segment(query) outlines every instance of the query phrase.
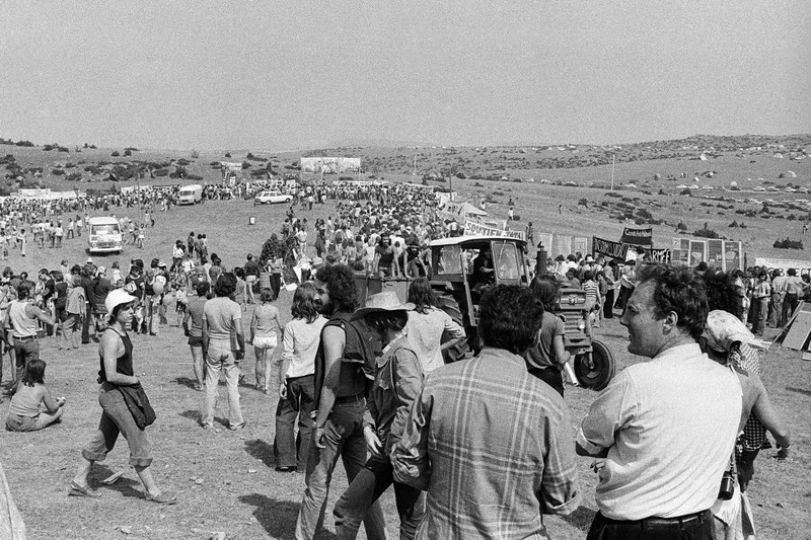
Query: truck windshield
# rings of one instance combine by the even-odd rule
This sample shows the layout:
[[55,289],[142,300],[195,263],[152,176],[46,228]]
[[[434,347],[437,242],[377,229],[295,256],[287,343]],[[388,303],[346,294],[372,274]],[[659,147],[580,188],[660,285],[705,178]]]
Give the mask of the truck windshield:
[[92,228],[91,234],[100,235],[107,235],[118,234],[120,233],[118,224],[104,224],[102,225],[93,225]]

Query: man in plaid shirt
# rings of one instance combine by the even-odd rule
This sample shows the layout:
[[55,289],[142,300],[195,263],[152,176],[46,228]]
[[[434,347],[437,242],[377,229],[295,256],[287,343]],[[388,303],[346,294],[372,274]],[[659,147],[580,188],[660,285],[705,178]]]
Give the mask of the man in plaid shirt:
[[580,498],[576,478],[570,416],[562,397],[550,386],[529,374],[521,354],[531,345],[540,328],[543,308],[529,289],[516,286],[500,285],[483,294],[479,330],[485,345],[477,358],[440,367],[427,376],[422,392],[412,407],[402,439],[391,451],[395,480],[428,491],[426,514],[417,531],[416,538],[447,539],[504,538],[547,539],[542,514],[570,514],[579,506]]

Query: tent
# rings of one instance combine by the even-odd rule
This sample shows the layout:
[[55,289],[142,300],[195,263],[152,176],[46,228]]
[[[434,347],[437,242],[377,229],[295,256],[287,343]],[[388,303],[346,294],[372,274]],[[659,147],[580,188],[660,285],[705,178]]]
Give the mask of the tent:
[[467,216],[485,216],[490,215],[486,211],[482,210],[469,202],[464,202],[461,206],[462,213]]

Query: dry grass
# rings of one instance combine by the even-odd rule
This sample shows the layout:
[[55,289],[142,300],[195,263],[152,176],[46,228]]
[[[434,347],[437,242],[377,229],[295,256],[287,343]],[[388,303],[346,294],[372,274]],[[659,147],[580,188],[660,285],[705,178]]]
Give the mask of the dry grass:
[[[52,341],[42,342],[42,357],[49,362],[47,380],[55,394],[68,396],[64,422],[37,434],[0,433],[0,459],[33,539],[206,538],[214,531],[225,531],[229,538],[291,538],[298,504],[304,487],[303,475],[285,475],[273,471],[274,399],[246,387],[241,390],[244,413],[249,425],[244,431],[204,432],[196,423],[202,395],[188,387],[192,375],[189,350],[178,327],[163,327],[159,338],[135,337],[135,362],[160,418],[151,430],[155,448],[154,472],[161,485],[182,490],[178,506],[160,507],[143,500],[134,471],[127,466],[128,451],[123,441],[95,471],[90,481],[103,479],[114,471],[125,470],[125,477],[112,487],[102,487],[103,497],[98,501],[65,497],[80,451],[96,426],[101,411],[96,400],[97,346],[88,344],[76,353],[60,353]],[[763,379],[778,409],[791,427],[794,441],[791,458],[781,463],[771,458],[773,451],[765,451],[759,459],[751,496],[762,538],[804,539],[811,524],[808,508],[811,423],[811,373],[797,353],[777,347],[763,358]],[[255,207],[248,200],[177,209],[157,215],[158,225],[148,231],[145,250],[128,247],[121,256],[93,257],[100,265],[119,260],[124,268],[131,257],[169,259],[172,241],[185,238],[189,231],[208,233],[210,250],[219,254],[227,267],[242,263],[247,252],[257,253],[268,234],[278,231],[284,214],[283,206]],[[496,215],[506,215],[506,196],[512,194],[517,203],[516,213],[534,222],[537,231],[617,237],[623,224],[607,222],[601,213],[573,210],[578,197],[597,200],[605,191],[506,182],[488,183],[477,189],[470,180],[453,183],[466,196],[498,189],[508,194],[489,208]],[[578,465],[585,503],[573,516],[545,518],[553,538],[583,538],[595,507],[593,497],[596,478],[588,468],[590,460],[580,458]],[[84,238],[68,242],[62,250],[30,248],[26,260],[13,251],[10,263],[14,270],[56,267],[61,258],[77,261],[85,259]],[[787,221],[747,220],[750,256],[784,231]],[[638,360],[625,352],[625,333],[615,320],[600,330],[622,367]],[[688,219],[697,224],[710,220],[710,229],[723,220],[719,217],[707,218],[672,204],[676,197],[659,197],[668,219]],[[596,394],[568,387],[566,400],[572,410],[573,424],[582,418]],[[390,492],[383,496],[390,537],[397,537],[396,514]],[[339,466],[328,511],[346,484]],[[335,212],[329,204],[305,215],[311,220]],[[655,226],[657,241],[669,243],[671,231]],[[664,163],[651,162],[649,171],[665,174]],[[289,296],[279,300],[282,313],[289,314]],[[224,389],[217,417],[225,416]],[[137,215],[135,210],[116,210],[117,214]],[[246,225],[251,214],[258,218],[255,226]],[[556,213],[560,203],[568,210],[562,216]],[[564,170],[560,175],[578,175],[578,170]],[[249,383],[253,359],[246,361]],[[327,529],[332,530],[332,519],[327,515]],[[206,164],[211,156],[204,156],[199,161]],[[0,405],[3,416],[9,403]],[[590,168],[580,174],[595,174]]]

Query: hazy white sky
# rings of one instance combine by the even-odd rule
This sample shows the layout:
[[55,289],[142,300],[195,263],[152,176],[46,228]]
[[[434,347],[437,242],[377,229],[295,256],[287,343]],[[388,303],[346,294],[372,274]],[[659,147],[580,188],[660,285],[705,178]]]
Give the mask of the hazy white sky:
[[499,2],[461,1],[355,2],[259,1],[54,2],[2,0],[0,8],[0,136],[31,141],[181,149],[282,149],[333,144],[350,139],[405,141],[453,145],[633,142],[701,134],[782,134],[811,132],[811,1],[621,1]]

